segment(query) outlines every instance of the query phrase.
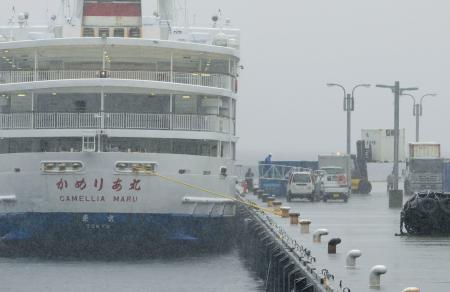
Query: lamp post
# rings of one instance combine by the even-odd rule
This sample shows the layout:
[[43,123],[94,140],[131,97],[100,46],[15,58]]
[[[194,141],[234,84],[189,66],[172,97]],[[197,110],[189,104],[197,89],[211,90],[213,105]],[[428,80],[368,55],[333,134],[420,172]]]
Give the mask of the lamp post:
[[381,88],[386,88],[391,90],[394,94],[395,99],[394,116],[394,165],[393,170],[394,180],[393,187],[394,191],[398,192],[399,170],[399,105],[400,95],[403,95],[403,92],[407,91],[411,91],[418,90],[416,87],[412,88],[400,88],[400,82],[396,80],[395,85],[391,86],[385,85],[376,85],[376,87]]
[[345,87],[339,84],[335,83],[328,83],[327,86],[330,87],[339,87],[343,90],[344,94],[343,108],[347,113],[347,154],[351,156],[351,112],[354,111],[354,104],[355,90],[360,87],[366,87],[366,88],[370,87],[370,84],[361,84],[354,86],[351,92],[353,92],[351,94],[347,94]]
[[415,116],[416,124],[416,136],[415,141],[418,142],[420,141],[420,117],[422,116],[423,112],[423,106],[422,106],[424,98],[430,96],[434,97],[438,95],[436,94],[426,94],[422,96],[419,103],[418,104],[415,98],[412,94],[403,94],[404,96],[408,96],[412,98],[413,100],[413,116]]

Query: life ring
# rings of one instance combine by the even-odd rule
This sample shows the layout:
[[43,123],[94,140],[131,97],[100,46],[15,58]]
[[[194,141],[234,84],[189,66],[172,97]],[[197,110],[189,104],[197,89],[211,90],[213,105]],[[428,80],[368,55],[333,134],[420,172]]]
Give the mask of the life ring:
[[421,198],[418,203],[420,210],[428,214],[432,214],[436,212],[438,210],[439,206],[438,202],[436,200],[429,198]]
[[450,198],[445,198],[447,199],[443,199],[439,201],[439,204],[441,208],[446,214],[450,214]]

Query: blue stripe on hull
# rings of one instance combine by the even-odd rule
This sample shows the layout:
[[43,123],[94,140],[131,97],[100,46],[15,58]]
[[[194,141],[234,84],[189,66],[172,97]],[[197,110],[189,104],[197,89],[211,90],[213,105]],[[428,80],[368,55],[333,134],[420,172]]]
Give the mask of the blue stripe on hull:
[[233,236],[234,228],[234,218],[226,217],[217,218],[184,216],[169,214],[117,214],[95,213],[21,213],[0,215],[0,238],[2,243],[8,245],[32,243],[37,244],[64,246],[79,245],[96,245],[108,242],[116,244],[124,243],[140,243],[138,244],[180,242],[197,242],[201,244],[217,244]]

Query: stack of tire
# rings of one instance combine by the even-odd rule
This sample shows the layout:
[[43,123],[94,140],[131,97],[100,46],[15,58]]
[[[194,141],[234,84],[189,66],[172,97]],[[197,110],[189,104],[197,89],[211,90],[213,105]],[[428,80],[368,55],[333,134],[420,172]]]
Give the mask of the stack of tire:
[[450,234],[450,194],[446,193],[433,193],[430,192],[426,193],[418,193],[416,194],[406,202],[401,213],[401,221],[406,230],[409,234],[426,235],[446,235]]

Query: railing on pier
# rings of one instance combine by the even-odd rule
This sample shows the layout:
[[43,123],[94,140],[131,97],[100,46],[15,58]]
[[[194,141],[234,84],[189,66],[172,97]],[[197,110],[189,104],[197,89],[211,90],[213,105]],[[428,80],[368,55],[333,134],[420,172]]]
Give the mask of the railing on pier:
[[[105,78],[154,81],[168,82],[225,89],[235,91],[236,87],[235,78],[229,75],[219,74],[193,73],[174,72],[162,71],[158,72],[152,71],[107,71]],[[65,80],[80,79],[89,79],[100,78],[100,71],[90,70],[39,70],[37,71],[0,71],[0,83],[17,83],[39,81]]]
[[96,129],[100,128],[111,129],[129,129],[162,130],[195,131],[235,134],[235,121],[228,118],[214,115],[192,115],[170,114],[136,113],[68,113],[54,112],[50,113],[36,112],[29,112],[27,113],[6,113],[0,114],[0,129]]

